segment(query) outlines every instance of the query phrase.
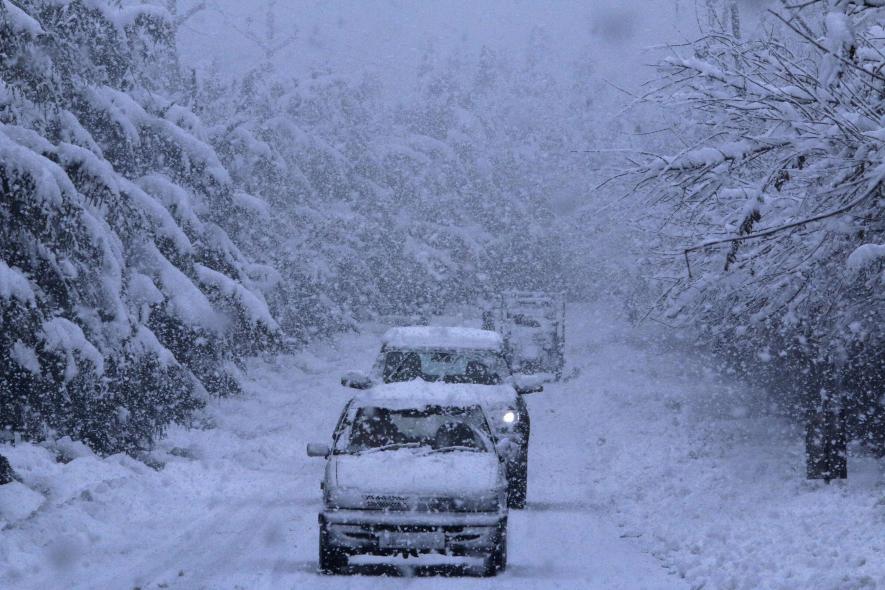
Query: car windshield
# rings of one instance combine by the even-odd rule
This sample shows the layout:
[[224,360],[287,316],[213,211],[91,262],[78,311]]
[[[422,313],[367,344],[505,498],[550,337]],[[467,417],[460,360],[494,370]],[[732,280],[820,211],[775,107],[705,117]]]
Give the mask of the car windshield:
[[419,408],[395,409],[372,406],[361,406],[349,412],[347,420],[336,441],[336,452],[347,453],[379,452],[412,447],[425,447],[431,452],[460,451],[488,452],[488,427],[481,409],[477,406],[460,407],[430,406]]
[[462,383],[488,385],[500,384],[509,373],[506,362],[501,354],[495,351],[455,350],[440,350],[383,350],[379,362],[382,379],[385,383],[409,381],[420,378],[426,381],[440,381],[448,383]]

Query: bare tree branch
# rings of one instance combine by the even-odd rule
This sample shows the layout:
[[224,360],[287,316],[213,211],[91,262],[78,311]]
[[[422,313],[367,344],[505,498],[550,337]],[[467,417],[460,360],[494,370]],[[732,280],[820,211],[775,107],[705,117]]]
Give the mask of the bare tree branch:
[[189,9],[183,14],[179,15],[175,18],[175,22],[176,28],[179,27],[185,23],[198,13],[206,9],[206,2],[200,2]]

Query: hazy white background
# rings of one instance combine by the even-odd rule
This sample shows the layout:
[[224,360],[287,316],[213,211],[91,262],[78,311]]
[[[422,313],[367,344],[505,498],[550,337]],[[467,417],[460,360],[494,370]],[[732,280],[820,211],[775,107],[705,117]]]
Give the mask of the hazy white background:
[[[652,74],[645,65],[653,62],[660,53],[646,48],[694,36],[698,26],[695,0],[645,0],[630,2],[614,0],[565,0],[543,1],[515,0],[453,0],[433,1],[385,0],[357,1],[279,0],[276,4],[278,35],[281,39],[297,31],[297,40],[278,56],[275,63],[284,72],[296,77],[305,75],[316,69],[328,69],[338,74],[370,72],[378,74],[392,92],[407,92],[418,63],[429,46],[443,54],[456,47],[472,53],[484,45],[516,57],[524,52],[534,28],[540,29],[563,66],[589,61],[597,73],[619,84],[635,85]],[[220,0],[188,22],[182,30],[179,39],[187,61],[200,68],[216,60],[222,71],[241,72],[261,61],[261,49],[235,29],[248,30],[264,35],[267,1]]]

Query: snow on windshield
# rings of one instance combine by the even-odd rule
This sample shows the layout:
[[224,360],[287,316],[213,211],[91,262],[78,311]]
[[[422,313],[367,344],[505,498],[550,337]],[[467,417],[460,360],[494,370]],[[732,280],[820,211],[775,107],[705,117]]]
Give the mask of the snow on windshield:
[[505,359],[498,352],[457,350],[389,350],[382,353],[379,362],[383,383],[403,382],[421,378],[425,381],[440,381],[448,383],[468,383],[486,385],[500,384],[510,374]]
[[481,409],[477,406],[460,407],[442,406],[427,406],[420,408],[395,409],[373,406],[358,406],[350,412],[336,441],[336,451],[352,453],[374,450],[388,450],[406,447],[428,447],[434,450],[446,450],[451,449],[481,451],[487,451],[487,426]]

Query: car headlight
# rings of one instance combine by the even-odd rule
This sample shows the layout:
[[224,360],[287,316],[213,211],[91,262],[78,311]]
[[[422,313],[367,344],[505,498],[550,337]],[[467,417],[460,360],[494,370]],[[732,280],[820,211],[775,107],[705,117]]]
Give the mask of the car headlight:
[[507,410],[502,416],[502,420],[504,423],[509,425],[515,423],[518,417],[516,412],[512,410]]
[[330,510],[341,509],[357,509],[364,508],[365,502],[363,496],[359,491],[343,488],[343,489],[336,486],[327,486],[324,490],[324,498],[325,508]]

